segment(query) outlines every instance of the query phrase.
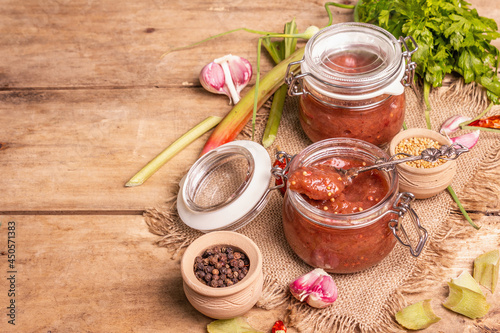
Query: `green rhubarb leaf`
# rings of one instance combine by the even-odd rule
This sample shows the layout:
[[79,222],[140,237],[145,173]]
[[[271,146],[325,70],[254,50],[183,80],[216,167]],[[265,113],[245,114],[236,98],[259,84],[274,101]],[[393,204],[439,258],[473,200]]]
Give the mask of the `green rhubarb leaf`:
[[413,304],[406,307],[401,310],[395,314],[396,321],[402,326],[408,329],[414,330],[418,330],[423,329],[428,327],[434,323],[438,322],[441,318],[435,315],[431,307],[430,303],[431,299],[427,299]]
[[500,254],[498,249],[496,249],[485,253],[477,257],[474,261],[474,279],[480,284],[487,288],[493,293],[495,290],[498,281]]

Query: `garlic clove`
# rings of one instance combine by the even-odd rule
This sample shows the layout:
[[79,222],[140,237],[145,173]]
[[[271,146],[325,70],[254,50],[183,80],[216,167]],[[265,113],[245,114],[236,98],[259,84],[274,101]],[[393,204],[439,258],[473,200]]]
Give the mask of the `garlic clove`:
[[476,130],[476,131],[456,137],[450,138],[450,140],[454,143],[459,143],[466,147],[470,149],[475,146],[478,141],[480,132],[480,130]]
[[310,306],[317,308],[324,308],[332,304],[336,300],[338,295],[338,291],[334,281],[330,275],[324,275],[319,277],[315,283],[310,289],[309,296],[306,301]]
[[321,268],[317,268],[298,278],[290,284],[290,290],[293,296],[302,302],[305,302],[311,306],[317,308],[323,308],[328,306],[336,300],[338,295],[338,290],[336,285],[331,276],[322,269]]
[[[214,71],[214,75],[217,75],[217,86],[211,88],[215,89],[206,89],[212,92],[215,90],[224,91],[219,93],[226,94],[230,99],[230,103],[237,104],[241,98],[240,95],[241,90],[247,85],[251,78],[252,74],[252,67],[248,60],[241,57],[230,54],[216,59],[212,63],[220,66],[220,70]],[[204,81],[207,81],[211,79],[200,75],[200,80],[205,88]],[[224,84],[222,90],[219,86],[221,81]],[[223,82],[221,79],[221,71],[224,79]]]
[[323,273],[322,274],[322,269],[317,268],[310,272],[301,276],[289,285],[292,295],[302,302],[309,296],[308,291],[309,289]]
[[455,132],[460,129],[459,125],[464,122],[471,120],[471,118],[459,115],[457,115],[447,119],[443,124],[440,130],[441,133],[447,135],[452,133]]
[[241,57],[235,56],[231,56],[228,60],[228,64],[231,74],[231,76],[237,92],[240,94],[241,90],[249,83],[253,73],[251,63],[246,59]]
[[200,73],[199,78],[201,85],[208,91],[217,94],[224,94],[230,97],[229,91],[225,83],[225,77],[223,69],[221,65],[214,62],[212,62],[203,67]]

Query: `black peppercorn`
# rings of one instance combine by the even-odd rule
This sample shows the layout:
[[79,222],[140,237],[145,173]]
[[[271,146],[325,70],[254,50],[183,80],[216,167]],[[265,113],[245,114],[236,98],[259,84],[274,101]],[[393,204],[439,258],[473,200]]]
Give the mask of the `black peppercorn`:
[[210,287],[219,288],[233,285],[244,278],[248,273],[249,261],[245,254],[239,251],[235,251],[230,246],[215,246],[212,248],[206,249],[201,256],[195,257],[193,266],[196,278]]

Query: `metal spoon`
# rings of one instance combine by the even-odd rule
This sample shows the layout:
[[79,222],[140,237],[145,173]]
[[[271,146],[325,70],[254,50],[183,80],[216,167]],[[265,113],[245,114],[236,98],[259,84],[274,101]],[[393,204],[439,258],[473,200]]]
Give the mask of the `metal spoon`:
[[[450,145],[444,145],[439,148],[428,148],[422,151],[420,155],[416,156],[404,153],[399,153],[392,156],[388,160],[382,159],[377,160],[373,165],[362,167],[356,167],[348,169],[336,169],[337,172],[349,182],[361,172],[377,169],[385,171],[390,171],[394,169],[397,164],[409,162],[411,161],[422,160],[429,162],[435,162],[440,159],[447,160],[456,160],[461,154],[469,151],[469,149],[463,145],[455,142]],[[395,159],[399,156],[408,156],[405,158]]]

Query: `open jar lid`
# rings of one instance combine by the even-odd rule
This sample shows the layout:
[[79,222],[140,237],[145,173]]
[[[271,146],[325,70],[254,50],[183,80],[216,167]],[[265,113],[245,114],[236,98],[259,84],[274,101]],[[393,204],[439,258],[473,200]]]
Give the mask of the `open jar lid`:
[[326,96],[341,99],[366,99],[384,94],[399,95],[404,92],[404,86],[401,81],[405,73],[405,66],[400,42],[386,30],[371,24],[349,22],[333,25],[321,30],[307,42],[304,59],[301,65],[301,73],[312,74],[304,79],[315,90]]
[[190,227],[205,232],[220,230],[236,230],[250,222],[265,206],[271,178],[271,162],[267,151],[259,144],[251,141],[241,140],[225,144],[209,152],[198,159],[181,181],[177,202],[177,208],[179,216],[184,223]]

